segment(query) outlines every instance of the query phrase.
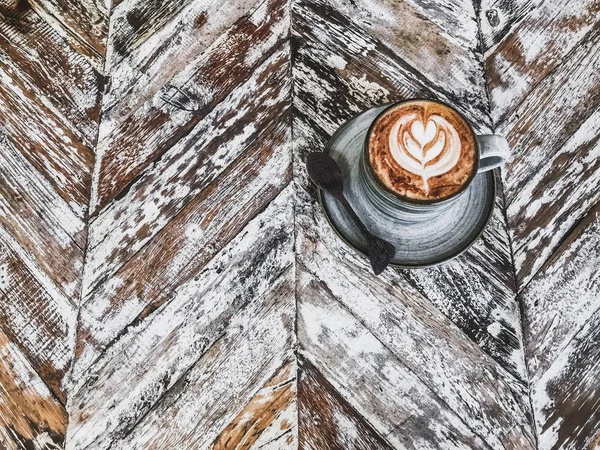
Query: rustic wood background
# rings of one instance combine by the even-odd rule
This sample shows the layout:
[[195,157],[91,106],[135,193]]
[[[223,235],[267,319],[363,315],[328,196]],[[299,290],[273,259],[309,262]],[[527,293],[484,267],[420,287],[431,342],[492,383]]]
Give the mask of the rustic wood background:
[[[600,447],[600,0],[117,0],[0,0],[0,446],[3,450],[232,449],[377,449],[596,449]],[[497,205],[487,231],[466,254],[438,268],[411,271],[388,269],[379,277],[371,276],[366,260],[344,246],[328,226],[302,164],[307,152],[320,151],[329,137],[346,119],[373,105],[415,96],[443,99],[457,106],[483,132],[497,131],[508,137],[515,155],[498,177]]]

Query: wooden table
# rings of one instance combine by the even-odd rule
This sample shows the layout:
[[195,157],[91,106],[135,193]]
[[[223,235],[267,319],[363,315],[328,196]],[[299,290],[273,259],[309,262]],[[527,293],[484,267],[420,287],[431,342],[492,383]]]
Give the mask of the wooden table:
[[[114,0],[108,11],[105,2],[89,0],[1,0],[0,19],[0,449],[253,449],[393,449],[595,449],[600,447],[600,6],[599,0],[270,0]],[[307,153],[322,150],[329,136],[348,118],[371,106],[409,97],[439,98],[454,104],[483,132],[495,131],[508,137],[515,155],[497,179],[497,205],[487,231],[466,254],[440,267],[412,271],[388,269],[378,278],[370,274],[366,260],[344,245],[327,224],[302,164]]]

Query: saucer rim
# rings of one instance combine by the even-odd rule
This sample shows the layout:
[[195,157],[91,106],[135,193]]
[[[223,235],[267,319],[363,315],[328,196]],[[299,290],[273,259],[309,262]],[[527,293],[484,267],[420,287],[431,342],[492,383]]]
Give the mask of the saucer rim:
[[[389,266],[402,269],[416,269],[434,267],[449,261],[458,257],[468,250],[480,238],[490,222],[495,206],[497,190],[496,183],[496,174],[494,169],[488,172],[482,172],[481,175],[487,176],[491,175],[492,179],[491,186],[491,196],[494,200],[491,202],[491,206],[486,214],[487,216],[482,224],[481,228],[473,238],[462,248],[455,253],[431,263],[423,264],[404,264],[396,262],[390,262]],[[331,218],[330,213],[324,203],[323,192],[320,188],[317,188],[317,198],[329,225],[343,242],[352,249],[361,255],[368,258],[367,254],[361,250],[347,239],[333,222]],[[331,152],[331,144],[340,133],[348,126],[350,122],[373,109],[389,106],[389,104],[381,104],[363,111],[353,116],[346,121],[335,131],[326,144],[324,152],[328,154]]]

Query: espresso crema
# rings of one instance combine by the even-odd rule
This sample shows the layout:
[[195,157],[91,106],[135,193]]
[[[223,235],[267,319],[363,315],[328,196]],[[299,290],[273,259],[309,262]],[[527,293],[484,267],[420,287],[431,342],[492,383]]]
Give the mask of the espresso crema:
[[442,200],[453,195],[468,183],[477,170],[478,158],[475,136],[467,123],[456,111],[440,103],[424,100],[417,100],[402,103],[385,111],[372,126],[368,139],[368,159],[374,174],[386,187],[402,197],[419,201],[431,201]]

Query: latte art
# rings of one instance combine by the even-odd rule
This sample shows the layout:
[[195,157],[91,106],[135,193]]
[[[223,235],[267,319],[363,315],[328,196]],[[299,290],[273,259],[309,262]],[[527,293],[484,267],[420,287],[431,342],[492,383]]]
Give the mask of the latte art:
[[367,139],[368,161],[374,175],[388,188],[398,195],[407,199],[421,201],[442,200],[456,193],[466,186],[476,172],[478,160],[477,148],[472,130],[463,118],[454,109],[434,101],[416,100],[401,103],[388,109],[377,118],[370,131]]
[[461,142],[457,132],[451,124],[441,116],[433,115],[429,117],[425,127],[421,118],[414,114],[409,114],[398,119],[391,130],[389,139],[390,151],[396,162],[406,170],[421,177],[423,181],[425,193],[429,193],[428,179],[448,172],[458,163],[460,156]]

